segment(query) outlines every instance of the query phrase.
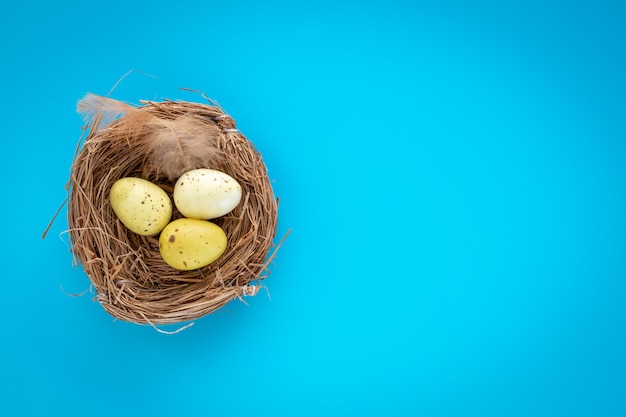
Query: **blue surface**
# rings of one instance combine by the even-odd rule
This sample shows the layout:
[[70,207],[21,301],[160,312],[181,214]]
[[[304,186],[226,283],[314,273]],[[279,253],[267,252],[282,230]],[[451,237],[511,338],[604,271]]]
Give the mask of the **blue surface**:
[[[0,416],[196,416],[200,415],[321,416],[626,416],[626,185],[626,7],[619,1],[532,1],[316,2],[10,2],[0,13],[0,50],[2,65],[0,113],[3,129],[4,206],[1,260],[4,266],[0,314],[4,318],[0,360]],[[129,69],[139,69],[118,85],[111,96],[136,103],[140,99],[199,99],[177,88],[200,89],[219,102],[263,153],[280,200],[279,236],[293,228],[266,282],[271,294],[233,303],[175,336],[161,335],[151,328],[115,321],[88,295],[68,297],[88,289],[88,278],[71,263],[64,210],[43,242],[39,237],[66,195],[64,190],[81,123],[73,108],[86,91],[105,95]]]

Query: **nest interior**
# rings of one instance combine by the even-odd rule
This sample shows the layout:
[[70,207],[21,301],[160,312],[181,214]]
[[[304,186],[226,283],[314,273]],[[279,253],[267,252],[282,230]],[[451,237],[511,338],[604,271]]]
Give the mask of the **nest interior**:
[[[169,324],[189,321],[213,312],[235,298],[255,294],[260,281],[269,274],[268,266],[277,226],[277,204],[262,156],[248,139],[236,129],[235,121],[217,105],[176,101],[144,102],[139,107],[129,106],[116,101],[93,96],[78,110],[87,115],[86,136],[74,159],[69,183],[68,219],[72,251],[95,287],[96,298],[107,312],[119,319],[141,324]],[[171,196],[176,179],[186,171],[194,168],[211,168],[225,172],[239,182],[243,190],[241,203],[230,213],[212,221],[222,227],[228,238],[228,245],[224,254],[214,263],[194,271],[178,271],[165,263],[159,253],[158,236],[140,236],[128,230],[117,218],[109,202],[109,190],[114,182],[123,177],[140,177],[157,184]],[[172,220],[182,216],[174,209]],[[111,114],[122,116],[110,119]]]

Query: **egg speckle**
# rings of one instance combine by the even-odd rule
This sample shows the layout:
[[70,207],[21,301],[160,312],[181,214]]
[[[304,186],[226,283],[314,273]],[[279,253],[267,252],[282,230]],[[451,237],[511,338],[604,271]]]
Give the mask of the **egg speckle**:
[[112,209],[125,227],[138,234],[148,236],[158,234],[168,223],[172,214],[172,204],[167,193],[155,184],[144,179],[132,177],[127,177],[117,180],[110,189],[109,199]]
[[199,219],[212,219],[223,216],[233,210],[240,202],[242,195],[242,187],[235,179],[223,172],[212,169],[201,168],[186,172],[179,178],[174,187],[173,198],[177,208],[185,217]]

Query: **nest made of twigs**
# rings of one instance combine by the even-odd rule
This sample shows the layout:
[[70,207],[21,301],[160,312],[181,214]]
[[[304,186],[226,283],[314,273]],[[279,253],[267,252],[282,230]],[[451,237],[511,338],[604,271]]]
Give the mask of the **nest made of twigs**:
[[[190,321],[213,312],[235,298],[256,294],[261,280],[269,274],[268,266],[277,226],[277,203],[262,156],[249,140],[236,128],[235,121],[213,102],[202,104],[183,101],[143,102],[138,108],[91,94],[79,104],[79,110],[87,116],[86,136],[74,159],[69,184],[68,219],[72,253],[92,282],[96,299],[108,313],[121,320],[142,324],[169,324]],[[228,238],[228,245],[224,254],[214,263],[194,271],[179,271],[166,264],[159,254],[158,236],[140,236],[130,231],[118,220],[109,202],[109,191],[112,184],[122,177],[141,177],[158,185],[171,196],[176,179],[183,173],[194,168],[212,168],[226,173],[238,181],[243,190],[241,203],[230,213],[213,221],[222,227]],[[173,220],[182,216],[174,209]]]

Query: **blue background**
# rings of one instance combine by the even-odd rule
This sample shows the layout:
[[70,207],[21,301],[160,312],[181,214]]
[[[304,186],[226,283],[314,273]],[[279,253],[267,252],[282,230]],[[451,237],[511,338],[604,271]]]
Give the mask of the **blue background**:
[[[278,416],[626,416],[626,220],[626,3],[619,1],[390,1],[382,2],[160,2],[10,2],[3,6],[0,23],[3,207],[0,371],[0,415],[127,416],[267,415]],[[177,88],[199,89],[220,103],[263,154],[280,201],[279,238],[292,229],[265,282],[270,292],[232,304],[172,337],[148,327],[115,321],[87,294],[80,298],[66,295],[89,290],[89,278],[71,264],[64,209],[44,241],[40,236],[66,195],[64,188],[82,124],[74,105],[87,91],[105,95],[130,69],[137,69],[116,86],[111,97],[136,103],[141,99],[202,99]]]

